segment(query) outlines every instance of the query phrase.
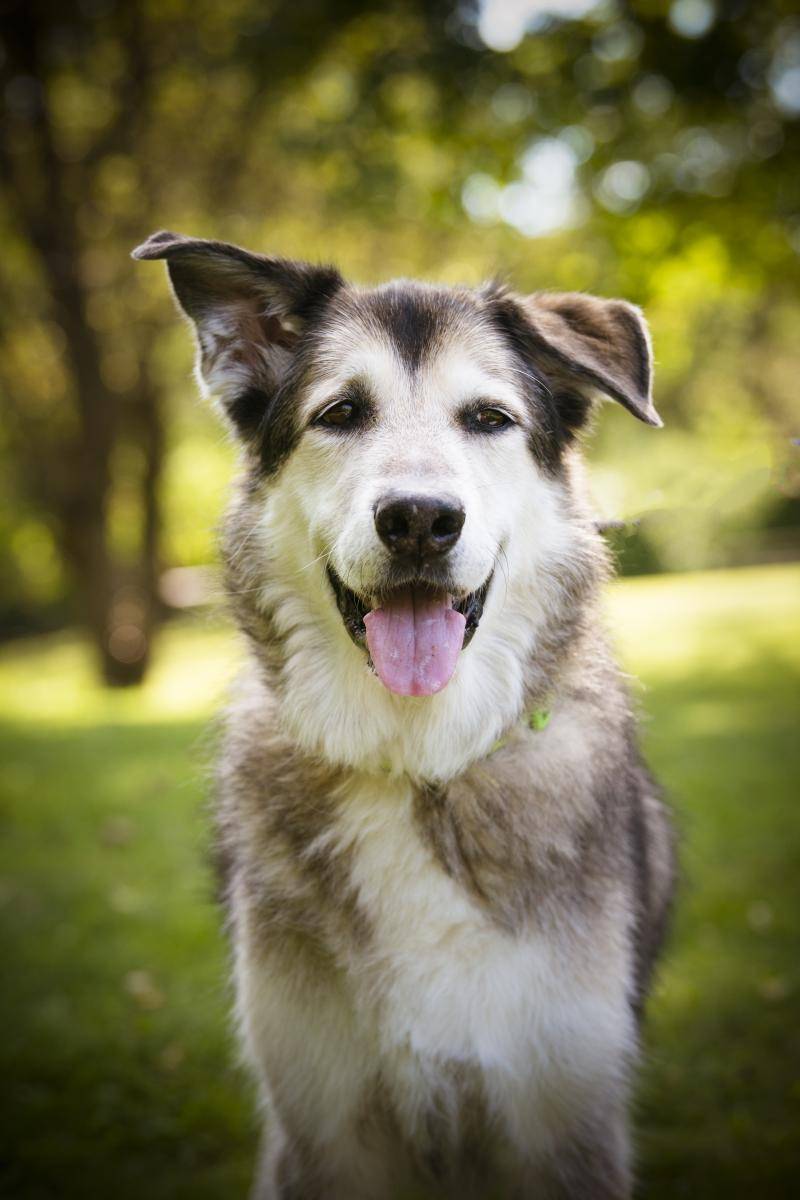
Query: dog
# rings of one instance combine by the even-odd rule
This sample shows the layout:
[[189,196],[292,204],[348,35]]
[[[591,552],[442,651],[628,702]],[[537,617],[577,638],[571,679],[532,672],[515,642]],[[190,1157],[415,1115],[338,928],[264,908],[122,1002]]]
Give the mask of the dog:
[[474,290],[400,281],[366,290],[346,283],[336,269],[251,253],[232,245],[159,232],[134,251],[134,258],[166,260],[175,298],[196,331],[199,376],[241,445],[242,475],[223,528],[222,553],[230,602],[248,647],[248,662],[227,711],[219,768],[217,820],[241,1037],[260,1087],[265,1131],[254,1193],[258,1200],[375,1200],[405,1196],[617,1200],[632,1194],[628,1107],[642,1008],[667,922],[675,872],[671,822],[638,750],[631,706],[597,614],[598,594],[611,569],[582,481],[578,441],[598,397],[611,397],[648,426],[662,424],[650,399],[651,349],[644,318],[632,304],[576,294],[517,295],[497,283]]

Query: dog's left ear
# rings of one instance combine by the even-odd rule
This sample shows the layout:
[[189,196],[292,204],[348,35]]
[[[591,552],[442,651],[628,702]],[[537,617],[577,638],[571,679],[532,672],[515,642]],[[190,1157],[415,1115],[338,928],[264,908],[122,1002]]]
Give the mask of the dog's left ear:
[[568,426],[576,429],[585,418],[593,398],[598,394],[607,395],[617,401],[643,422],[659,428],[663,423],[653,404],[651,394],[652,352],[648,328],[640,309],[624,301],[603,299],[580,293],[536,293],[523,297],[496,290],[490,300],[502,325],[524,357],[543,372],[548,382],[555,385],[557,403],[560,396]]
[[253,437],[259,429],[274,396],[291,367],[302,331],[344,282],[334,268],[254,254],[237,246],[163,231],[156,233],[131,253],[135,259],[165,259],[178,305],[193,323],[197,338],[199,375],[209,392],[220,400],[224,412],[244,441]]

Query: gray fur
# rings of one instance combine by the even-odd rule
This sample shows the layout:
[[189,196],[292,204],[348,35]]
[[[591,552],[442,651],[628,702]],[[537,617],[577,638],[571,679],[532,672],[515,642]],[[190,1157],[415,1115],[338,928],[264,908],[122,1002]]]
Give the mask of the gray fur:
[[[243,473],[223,531],[223,557],[231,606],[248,645],[248,663],[229,703],[219,761],[217,811],[219,857],[239,985],[239,1015],[264,1095],[266,1136],[256,1193],[258,1200],[388,1198],[413,1185],[433,1196],[624,1200],[631,1187],[626,1107],[638,1023],[665,930],[674,878],[673,837],[658,791],[640,757],[629,699],[597,615],[598,594],[611,569],[584,494],[573,441],[598,387],[649,424],[659,423],[650,399],[650,346],[641,317],[628,305],[580,296],[518,298],[494,287],[475,294],[400,284],[366,293],[349,287],[335,273],[160,234],[139,255],[170,258],[177,295],[198,325],[202,354],[209,354],[203,323],[218,301],[205,293],[208,262],[247,309],[246,276],[253,274],[291,335],[250,305],[246,320],[282,344],[256,363],[250,385],[270,392],[257,422],[242,396],[242,354],[225,342],[236,383],[223,399],[229,413],[245,413]],[[300,644],[287,615],[287,593],[270,587],[277,567],[263,526],[266,507],[304,434],[299,413],[307,390],[324,372],[335,339],[384,338],[412,379],[458,338],[480,349],[493,338],[506,349],[527,407],[531,471],[542,471],[559,511],[560,547],[544,561],[535,652],[524,665],[523,700],[504,726],[502,746],[472,755],[456,773],[330,755],[323,737],[298,739],[288,718]],[[452,937],[461,939],[452,979],[472,980],[464,922],[472,922],[476,944],[512,957],[529,943],[543,956],[542,997],[553,979],[567,979],[564,1007],[591,995],[625,997],[614,1018],[621,1042],[599,1082],[579,1057],[532,1065],[531,1095],[543,1097],[531,1120],[530,1148],[505,1118],[526,1111],[525,1091],[477,1052],[459,1057],[385,1039],[399,963],[387,938],[385,907],[403,903],[392,895],[407,852],[409,896],[420,874],[453,905]],[[348,1078],[338,1141],[327,1140],[322,1127],[333,1113],[315,1108],[315,1091],[338,1061]],[[364,866],[391,833],[399,848],[383,895],[380,876]],[[421,929],[421,949],[447,980],[447,936],[433,953]],[[551,715],[546,729],[531,729],[525,714],[546,707]],[[530,1022],[557,1020],[557,1011],[536,1012],[533,997]],[[285,1058],[284,1035],[296,1038],[299,1058]],[[593,1057],[591,1021],[579,1027]],[[263,362],[275,361],[277,375],[265,382]],[[370,800],[357,820],[351,807]],[[318,1041],[323,1020],[332,1040]]]

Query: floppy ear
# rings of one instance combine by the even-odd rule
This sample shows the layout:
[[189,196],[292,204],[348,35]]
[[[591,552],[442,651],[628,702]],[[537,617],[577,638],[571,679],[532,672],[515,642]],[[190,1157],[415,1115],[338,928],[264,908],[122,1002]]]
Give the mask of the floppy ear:
[[164,231],[156,233],[131,253],[135,259],[165,259],[177,303],[194,324],[198,349],[198,374],[204,387],[216,398],[242,438],[249,440],[256,434],[279,387],[291,367],[300,335],[317,311],[344,283],[336,269],[254,254],[230,244],[187,237]]
[[645,423],[658,427],[663,424],[653,404],[651,395],[652,353],[647,325],[640,310],[627,302],[603,299],[579,293],[536,293],[526,297],[513,297],[506,293],[495,293],[495,302],[502,314],[502,322],[525,357],[542,371],[553,390],[553,397],[569,431],[576,429],[587,416],[592,400],[599,394],[612,397]]

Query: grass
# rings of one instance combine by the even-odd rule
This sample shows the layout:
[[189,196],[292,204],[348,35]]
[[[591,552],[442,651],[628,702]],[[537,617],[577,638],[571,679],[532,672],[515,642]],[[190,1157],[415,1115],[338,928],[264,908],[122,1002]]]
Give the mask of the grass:
[[[228,630],[196,620],[168,630],[151,680],[138,694],[106,693],[95,685],[84,649],[73,636],[50,637],[6,648],[0,670],[0,932],[3,972],[0,1018],[3,1022],[0,1195],[18,1198],[214,1200],[246,1194],[256,1136],[250,1085],[236,1066],[228,1014],[225,956],[205,853],[204,781],[210,753],[209,718],[234,667],[235,644]],[[800,759],[800,569],[770,568],[624,581],[610,595],[611,619],[625,664],[639,677],[647,752],[680,817],[684,879],[675,930],[649,1013],[646,1062],[637,1107],[643,1196],[776,1200],[793,1193],[800,1161],[800,960],[800,826],[796,813]]]

